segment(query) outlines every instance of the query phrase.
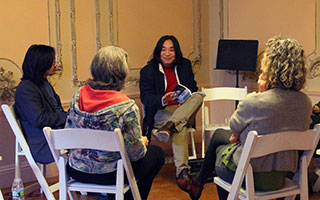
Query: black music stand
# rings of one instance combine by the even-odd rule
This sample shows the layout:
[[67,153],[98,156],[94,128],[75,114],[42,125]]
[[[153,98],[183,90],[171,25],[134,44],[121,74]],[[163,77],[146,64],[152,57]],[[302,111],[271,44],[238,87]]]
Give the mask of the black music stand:
[[258,40],[232,40],[223,39],[219,40],[217,58],[216,69],[231,70],[236,70],[236,87],[239,87],[239,70],[248,71],[256,71],[257,58],[258,44]]
[[[257,40],[232,40],[220,39],[219,42],[218,47],[217,60],[216,69],[231,70],[236,70],[236,87],[239,87],[239,70],[248,71],[256,71],[257,60],[258,42]],[[238,102],[237,100],[235,106],[237,109]]]

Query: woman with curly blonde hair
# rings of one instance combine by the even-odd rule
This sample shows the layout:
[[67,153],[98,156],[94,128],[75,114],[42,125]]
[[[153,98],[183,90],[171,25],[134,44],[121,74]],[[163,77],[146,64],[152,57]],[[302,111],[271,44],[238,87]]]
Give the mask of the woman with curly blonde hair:
[[267,81],[266,89],[269,89],[277,87],[283,87],[283,88],[296,90],[298,91],[302,89],[306,81],[306,74],[304,48],[295,40],[290,38],[284,39],[278,36],[268,40],[267,45],[262,63],[262,75]]
[[[261,65],[262,72],[258,79],[259,92],[254,92],[248,95],[239,103],[238,107],[230,119],[230,126],[231,130],[218,129],[214,133],[207,150],[202,167],[197,176],[192,179],[189,192],[191,199],[199,199],[205,182],[208,176],[215,170],[217,176],[230,183],[232,183],[245,141],[249,132],[253,130],[257,131],[259,135],[263,135],[275,132],[294,130],[302,131],[308,129],[311,122],[310,118],[312,107],[311,100],[307,95],[300,91],[303,87],[306,81],[305,57],[303,48],[296,40],[277,36],[268,40],[267,45]],[[285,178],[288,172],[296,172],[298,164],[298,151],[284,151],[253,159],[251,163],[254,171],[255,187],[258,190],[270,191],[282,188],[284,183]],[[228,192],[218,186],[219,199],[227,199]]]

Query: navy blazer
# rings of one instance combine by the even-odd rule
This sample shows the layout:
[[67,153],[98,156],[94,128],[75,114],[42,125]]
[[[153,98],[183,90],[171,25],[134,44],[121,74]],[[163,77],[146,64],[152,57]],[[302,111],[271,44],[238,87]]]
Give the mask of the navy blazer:
[[[148,136],[150,140],[150,134],[153,126],[154,120],[154,116],[158,109],[164,109],[165,106],[162,106],[162,98],[165,93],[165,77],[164,73],[159,70],[159,64],[149,63],[141,69],[140,74],[140,80],[139,84],[140,90],[140,98],[144,106],[144,111],[145,115],[143,121],[143,134]],[[196,92],[198,89],[196,81],[194,79],[194,75],[192,70],[192,66],[190,60],[183,58],[181,64],[177,66],[177,73],[180,84],[184,85],[192,91],[190,92]]]
[[[19,83],[15,95],[15,103],[14,107],[16,112],[17,117],[20,121],[22,128],[24,134],[30,148],[32,155],[36,162],[46,164],[50,163],[54,161],[42,129],[46,126],[49,126],[54,129],[63,128],[65,124],[67,113],[64,111],[55,111],[53,103],[44,87],[36,85],[36,84],[29,80],[24,80]],[[63,110],[59,96],[55,92],[53,88],[54,93],[55,97],[59,105]]]

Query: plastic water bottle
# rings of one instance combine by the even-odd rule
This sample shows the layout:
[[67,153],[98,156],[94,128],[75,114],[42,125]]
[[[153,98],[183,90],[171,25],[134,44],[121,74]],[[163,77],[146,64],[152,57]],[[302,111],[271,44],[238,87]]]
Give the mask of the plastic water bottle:
[[24,188],[23,183],[21,178],[15,178],[13,182],[11,190],[12,192],[12,200],[24,200]]

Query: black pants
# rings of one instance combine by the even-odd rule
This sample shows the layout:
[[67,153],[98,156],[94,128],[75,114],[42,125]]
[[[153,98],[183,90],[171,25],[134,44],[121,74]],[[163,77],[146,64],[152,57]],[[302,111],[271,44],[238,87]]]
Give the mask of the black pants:
[[[228,130],[221,129],[217,129],[214,133],[207,148],[207,149],[203,163],[201,168],[199,172],[196,177],[196,178],[200,183],[205,184],[205,182],[209,176],[214,170],[217,156],[216,152],[217,148],[221,146],[222,145],[230,144],[230,143],[229,139],[232,134],[232,132]],[[228,192],[217,185],[218,195],[219,195],[219,199],[222,200],[226,199],[228,195]]]
[[[165,162],[165,155],[162,149],[158,146],[150,145],[144,158],[137,161],[131,163],[135,177],[138,181],[137,183],[142,200],[146,200],[150,191],[153,181],[156,176]],[[90,174],[81,172],[76,170],[68,166],[68,172],[71,177],[76,180],[80,182],[100,184],[107,185],[112,185],[116,184],[116,171],[114,172],[103,174]],[[132,194],[129,190],[125,195],[125,199],[133,199]],[[111,195],[108,195],[108,200],[111,196],[111,200],[112,199]],[[125,182],[128,183],[127,179],[125,177]]]

